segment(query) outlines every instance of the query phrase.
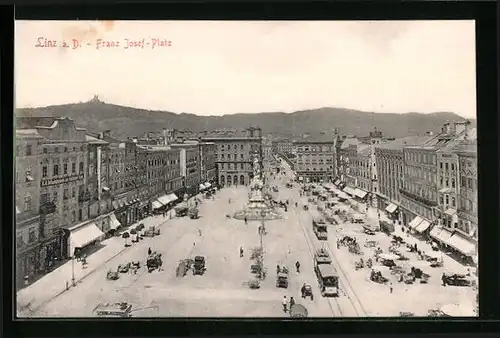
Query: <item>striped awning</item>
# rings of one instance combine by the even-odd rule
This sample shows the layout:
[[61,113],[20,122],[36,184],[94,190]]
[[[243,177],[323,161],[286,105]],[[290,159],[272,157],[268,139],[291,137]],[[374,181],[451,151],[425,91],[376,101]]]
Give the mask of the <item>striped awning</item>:
[[384,209],[389,213],[393,213],[397,210],[398,206],[392,203],[391,203]]
[[424,220],[418,216],[417,216],[409,223],[409,227],[413,229],[414,229]]

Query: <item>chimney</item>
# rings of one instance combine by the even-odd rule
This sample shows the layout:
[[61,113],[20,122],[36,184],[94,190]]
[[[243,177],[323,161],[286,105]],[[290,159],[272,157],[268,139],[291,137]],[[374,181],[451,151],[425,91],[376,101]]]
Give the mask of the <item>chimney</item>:
[[461,121],[458,121],[454,122],[455,135],[458,135],[462,133],[463,132],[467,132],[467,128],[471,121],[465,120]]

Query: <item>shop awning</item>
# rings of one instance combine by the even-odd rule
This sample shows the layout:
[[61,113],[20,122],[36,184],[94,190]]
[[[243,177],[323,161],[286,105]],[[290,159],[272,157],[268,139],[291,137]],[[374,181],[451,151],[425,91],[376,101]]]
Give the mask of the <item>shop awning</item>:
[[114,213],[110,215],[109,220],[110,230],[114,230],[118,228],[121,224],[117,219],[115,214]]
[[163,195],[157,198],[157,202],[158,201],[163,205],[167,205],[170,201],[168,195],[164,194],[166,195]]
[[212,186],[210,182],[205,182],[205,188],[210,188]]
[[418,232],[422,233],[426,231],[430,226],[431,223],[426,220],[422,220],[422,222],[414,229]]
[[173,202],[177,200],[178,200],[178,198],[176,194],[174,193],[172,193],[168,195],[169,201],[169,203]]
[[450,238],[447,243],[447,244],[451,246],[460,252],[467,256],[471,256],[475,255],[476,249],[475,244],[466,238],[461,235],[462,234],[454,233]]
[[448,208],[445,212],[446,215],[450,216],[450,217],[455,215],[457,212],[457,210],[452,208]]
[[95,223],[91,222],[75,229],[70,232],[70,240],[71,248],[70,254],[73,255],[75,248],[82,248],[104,235],[102,231],[97,227]]
[[345,187],[344,187],[343,191],[352,196],[356,195],[355,194],[355,190],[352,188],[348,186],[347,186]]
[[337,194],[337,197],[343,199],[349,199],[350,197],[345,193],[341,191],[340,190]]
[[152,202],[152,209],[154,210],[162,207],[164,205],[162,204],[157,200],[156,200]]
[[422,222],[422,218],[421,218],[419,216],[415,217],[409,224],[409,227],[413,229],[414,229]]
[[367,194],[367,192],[361,189],[357,188],[355,190],[355,195],[360,198],[363,199]]
[[436,226],[430,230],[430,236],[438,241],[443,243],[448,244],[450,237],[451,239],[452,233],[449,231],[439,226]]
[[389,213],[393,213],[397,210],[398,206],[392,203],[391,203],[384,209]]

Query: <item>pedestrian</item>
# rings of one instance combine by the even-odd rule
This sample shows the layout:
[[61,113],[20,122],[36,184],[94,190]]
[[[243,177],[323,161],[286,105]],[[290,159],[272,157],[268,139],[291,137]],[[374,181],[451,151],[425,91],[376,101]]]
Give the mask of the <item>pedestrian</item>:
[[148,249],[148,256],[151,255],[152,251],[150,247]]
[[244,221],[246,225],[247,223],[247,217],[245,215]]
[[201,237],[202,235],[202,233],[201,229],[198,229],[199,236]]
[[306,284],[305,282],[301,288],[301,294],[302,298],[305,298]]
[[340,247],[340,242],[338,238],[336,242],[337,248],[338,250]]
[[244,255],[243,253],[243,249],[241,246],[240,249],[240,257],[241,259]]
[[446,286],[446,280],[445,273],[443,273],[441,278],[442,280],[442,285],[445,286]]
[[293,306],[294,304],[295,306],[295,301],[293,297],[290,297],[290,310]]
[[298,260],[295,265],[296,265],[296,269],[297,273],[300,273],[300,264]]
[[393,287],[392,282],[389,283],[390,292],[392,295],[393,291]]
[[287,311],[287,307],[288,303],[287,298],[288,297],[284,296],[282,302],[283,310],[285,314]]

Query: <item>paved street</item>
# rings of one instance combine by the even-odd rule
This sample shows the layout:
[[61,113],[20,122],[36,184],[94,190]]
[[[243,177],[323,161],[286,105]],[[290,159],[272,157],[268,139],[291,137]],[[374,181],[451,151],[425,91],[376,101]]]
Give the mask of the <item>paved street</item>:
[[[352,255],[344,246],[337,250],[336,239],[345,234],[356,236],[360,244],[373,239],[386,252],[391,238],[381,233],[371,236],[364,234],[361,226],[347,223],[329,227],[329,241],[318,241],[313,233],[311,212],[301,209],[308,199],[299,196],[299,185],[295,183],[292,189],[284,187],[293,175],[285,170],[285,175],[280,174],[268,180],[270,186],[277,186],[279,191],[273,194],[275,199],[289,202],[288,212],[279,209],[283,219],[265,222],[267,233],[263,238],[264,262],[267,275],[259,290],[251,290],[246,283],[253,278],[249,269],[253,262],[249,257],[252,249],[261,246],[257,229],[261,222],[249,221],[247,225],[242,221],[226,217],[243,208],[248,199],[248,187],[230,187],[218,191],[214,199],[205,199],[200,205],[200,219],[192,220],[187,217],[166,219],[159,215],[143,221],[146,225],[158,225],[162,235],[142,240],[125,249],[123,238],[112,238],[103,242],[104,248],[89,257],[89,267],[83,270],[80,264],[75,264],[75,276],[78,281],[77,285],[62,293],[71,277],[71,261],[18,293],[20,305],[30,303],[31,312],[20,311],[20,315],[68,317],[89,317],[98,303],[125,301],[133,305],[135,317],[163,316],[167,317],[202,316],[219,317],[285,317],[281,303],[283,296],[293,297],[307,308],[311,317],[398,316],[401,311],[427,316],[427,310],[455,302],[472,313],[475,296],[473,288],[441,287],[440,276],[445,269],[457,272],[457,262],[445,257],[444,268],[431,268],[416,259],[416,254],[407,253],[411,260],[403,263],[405,268],[412,266],[419,267],[431,275],[429,283],[409,285],[397,282],[396,277],[381,267],[383,274],[391,280],[394,289],[391,294],[388,286],[369,281],[369,269],[354,270],[354,264],[361,256]],[[322,246],[332,254],[333,264],[339,273],[340,295],[335,298],[321,298],[313,268],[313,252]],[[144,265],[149,247],[163,254],[163,270],[147,273],[145,265],[135,274],[122,274],[117,281],[106,281],[106,270],[115,270],[118,264],[139,260]],[[205,256],[207,269],[203,276],[194,276],[189,272],[185,277],[177,278],[175,272],[179,261],[197,255]],[[276,273],[275,268],[278,264],[290,268],[289,289],[277,289],[275,283]],[[300,288],[303,283],[311,283],[315,296],[314,301],[301,299]],[[365,222],[375,222],[377,218],[376,210],[369,208]],[[364,260],[371,256],[373,250],[362,246]],[[301,273],[295,271],[295,261],[301,263]],[[244,248],[244,257],[240,258],[239,247]],[[421,249],[428,250],[420,242]],[[310,204],[310,210],[317,207]],[[366,210],[363,204],[359,210]]]
[[[285,213],[284,219],[265,223],[268,233],[264,236],[265,258],[267,277],[259,290],[251,290],[244,284],[251,279],[249,253],[251,248],[261,245],[257,229],[259,222],[249,222],[247,226],[242,222],[225,216],[242,208],[248,197],[248,187],[224,188],[216,194],[215,200],[205,200],[200,206],[200,218],[196,220],[185,218],[175,218],[167,221],[161,228],[161,235],[153,238],[147,238],[131,247],[98,268],[74,287],[43,305],[31,315],[35,317],[51,316],[68,317],[92,316],[92,312],[98,303],[125,301],[132,303],[135,309],[153,308],[135,312],[133,316],[208,316],[265,317],[288,316],[281,311],[281,300],[284,295],[293,296],[307,307],[311,316],[334,316],[329,303],[321,297],[305,301],[300,300],[300,287],[305,280],[315,285],[310,254],[302,233],[290,230],[296,220],[291,212]],[[136,260],[145,263],[148,247],[161,252],[164,258],[163,271],[148,273],[143,266],[136,275],[122,273],[117,281],[107,281],[105,277],[107,269],[116,269],[118,264]],[[176,278],[175,271],[179,260],[203,254],[207,260],[207,272],[202,276],[194,276],[188,273],[184,278]],[[288,265],[291,271],[289,289],[277,289],[275,285],[275,264]],[[292,269],[296,260],[301,262],[304,273],[296,274]],[[239,246],[244,247],[245,257],[239,258]],[[89,265],[96,263],[93,257],[89,257]],[[203,232],[199,237],[198,229]],[[44,278],[54,277],[50,274]]]
[[[334,264],[337,268],[345,296],[349,301],[342,306],[345,312],[350,308],[354,308],[358,316],[399,316],[400,312],[410,312],[418,316],[426,316],[429,309],[437,309],[445,305],[452,304],[459,305],[462,316],[474,316],[476,289],[469,287],[441,286],[441,276],[443,272],[466,273],[466,268],[446,255],[442,254],[444,263],[442,268],[431,268],[428,262],[418,260],[416,253],[404,253],[410,260],[397,263],[407,270],[414,266],[431,275],[428,284],[407,284],[398,282],[396,275],[391,275],[389,269],[375,264],[374,268],[382,270],[384,276],[388,277],[394,289],[391,294],[389,285],[379,284],[369,281],[370,270],[366,268],[355,271],[354,263],[362,257],[366,261],[370,256],[374,262],[373,255],[374,248],[366,248],[362,245],[368,240],[378,241],[378,246],[387,253],[392,238],[379,232],[372,236],[365,234],[361,224],[345,223],[329,227],[328,247],[334,257]],[[348,252],[347,247],[336,248],[336,240],[344,235],[355,236],[362,247],[363,255],[359,256]],[[299,196],[299,185],[295,182],[293,189],[280,188],[280,194],[287,194],[288,198],[304,204],[308,199]],[[433,252],[430,246],[414,237],[406,234],[402,235],[400,229],[396,229],[396,234],[403,236],[408,243],[417,243],[420,249],[429,253]],[[311,218],[309,212],[297,210],[304,225],[310,233],[310,238],[314,238],[311,227]],[[376,208],[369,207],[368,211],[365,215],[365,222],[375,224],[378,220]],[[286,182],[293,176],[288,165],[283,163],[282,167],[285,171],[285,175],[276,175],[278,182]],[[359,211],[365,212],[366,204],[359,203]],[[310,203],[310,209],[315,209],[316,205]],[[381,218],[385,218],[384,212],[380,212]]]

